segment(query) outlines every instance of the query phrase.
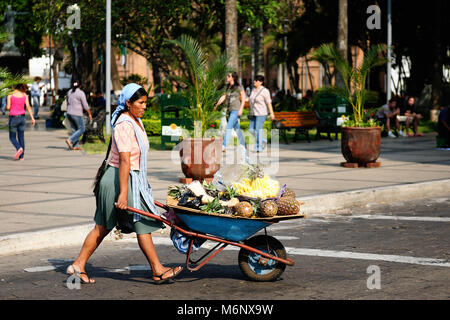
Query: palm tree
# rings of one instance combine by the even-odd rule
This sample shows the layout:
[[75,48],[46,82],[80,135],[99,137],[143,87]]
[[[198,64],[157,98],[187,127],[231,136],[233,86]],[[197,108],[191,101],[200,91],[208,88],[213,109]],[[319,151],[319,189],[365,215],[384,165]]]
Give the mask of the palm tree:
[[184,85],[185,89],[180,94],[189,101],[190,107],[187,111],[189,115],[194,121],[194,129],[197,135],[201,132],[202,136],[213,122],[221,117],[221,113],[214,111],[214,107],[218,100],[224,93],[223,84],[227,74],[230,70],[228,67],[228,60],[227,55],[223,54],[211,60],[209,58],[201,48],[196,40],[189,36],[184,35],[176,40],[167,40],[167,42],[177,45],[182,49],[186,58],[188,67],[188,79],[174,76],[173,78]]
[[225,36],[226,46],[226,50],[227,54],[230,58],[229,62],[229,66],[236,72],[238,72],[239,66],[238,36],[237,27],[238,23],[237,18],[237,13],[236,0],[225,0],[226,26],[226,32]]
[[386,59],[379,54],[387,49],[385,45],[372,45],[365,54],[362,64],[353,68],[349,64],[348,60],[344,58],[334,45],[330,44],[324,44],[312,54],[312,59],[318,61],[323,64],[331,64],[341,76],[344,83],[344,87],[332,87],[328,89],[345,99],[352,106],[353,112],[353,118],[350,126],[363,127],[376,125],[372,122],[369,123],[364,121],[364,104],[366,96],[366,81],[369,71],[374,67],[386,63]]
[[[338,26],[337,27],[337,48],[341,55],[346,59],[348,59],[348,0],[339,0]],[[335,76],[336,86],[340,87],[344,87],[343,80],[339,73]]]
[[338,33],[337,43],[338,49],[342,56],[346,59],[347,59],[348,41],[348,0],[339,0],[339,6],[338,29]]

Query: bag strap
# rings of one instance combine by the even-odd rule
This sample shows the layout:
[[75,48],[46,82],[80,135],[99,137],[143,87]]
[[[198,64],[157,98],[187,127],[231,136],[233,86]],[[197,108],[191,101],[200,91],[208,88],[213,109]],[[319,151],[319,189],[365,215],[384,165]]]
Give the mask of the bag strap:
[[[97,192],[98,186],[100,182],[100,180],[104,173],[112,146],[113,134],[111,134],[109,143],[105,158],[102,163],[97,173],[96,181],[94,184],[94,189],[93,191],[95,195]],[[117,121],[118,117],[117,117],[114,122],[113,126]]]

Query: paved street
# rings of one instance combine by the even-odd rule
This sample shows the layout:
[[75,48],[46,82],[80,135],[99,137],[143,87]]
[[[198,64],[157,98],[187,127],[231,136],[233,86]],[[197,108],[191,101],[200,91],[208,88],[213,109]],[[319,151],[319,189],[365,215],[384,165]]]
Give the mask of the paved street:
[[[450,197],[404,202],[398,202],[351,208],[336,215],[326,215],[280,223],[268,228],[268,232],[283,243],[290,257],[295,261],[295,266],[286,268],[281,280],[268,283],[254,283],[244,278],[237,264],[237,250],[225,250],[204,267],[195,273],[184,270],[175,283],[156,287],[149,278],[150,270],[134,239],[104,243],[90,260],[87,270],[98,282],[94,285],[83,285],[80,290],[67,288],[64,269],[78,253],[79,247],[35,251],[25,254],[10,255],[7,259],[0,260],[0,299],[144,299],[159,300],[170,299],[179,300],[192,299],[213,300],[218,299],[241,300],[256,299],[260,300],[299,299],[425,299],[449,299],[450,285]],[[154,237],[161,260],[170,267],[184,263],[184,256],[177,252],[167,237]],[[379,271],[379,282],[370,277],[375,275]]]

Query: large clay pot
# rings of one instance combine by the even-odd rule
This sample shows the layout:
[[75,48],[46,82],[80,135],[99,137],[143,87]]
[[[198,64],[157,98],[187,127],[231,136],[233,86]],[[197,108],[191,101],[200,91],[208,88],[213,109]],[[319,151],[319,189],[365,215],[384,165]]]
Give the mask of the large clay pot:
[[375,163],[380,154],[381,136],[381,127],[362,128],[358,127],[342,127],[341,150],[344,157],[348,163],[356,163],[360,166],[364,166],[370,163]]
[[180,154],[181,162],[181,167],[186,178],[191,178],[194,180],[203,180],[206,178],[213,178],[214,174],[219,170],[222,157],[222,138],[189,138],[182,140]]

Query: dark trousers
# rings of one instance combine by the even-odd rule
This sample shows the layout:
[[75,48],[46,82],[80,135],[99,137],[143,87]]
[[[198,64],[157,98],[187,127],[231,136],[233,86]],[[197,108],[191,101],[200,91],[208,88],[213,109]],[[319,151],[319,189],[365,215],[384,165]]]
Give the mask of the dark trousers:
[[450,146],[450,131],[440,123],[439,122],[437,129],[437,133],[438,131],[439,136],[445,139],[447,147],[448,146]]

